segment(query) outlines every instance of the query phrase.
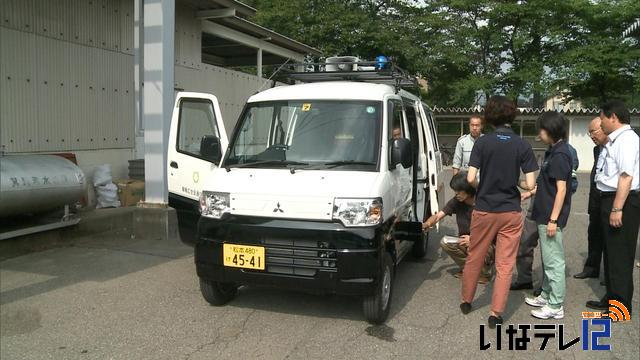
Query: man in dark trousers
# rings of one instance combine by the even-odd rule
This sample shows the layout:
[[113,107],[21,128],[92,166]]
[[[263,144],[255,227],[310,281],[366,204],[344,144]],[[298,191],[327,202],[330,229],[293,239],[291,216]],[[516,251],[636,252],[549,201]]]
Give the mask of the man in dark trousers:
[[604,251],[605,280],[606,294],[599,301],[588,301],[586,306],[598,310],[605,310],[608,315],[609,300],[616,300],[626,307],[629,313],[632,314],[633,277],[634,261],[640,223],[640,138],[630,126],[630,114],[623,102],[613,100],[603,105],[600,116],[602,129],[608,136],[609,140],[602,150],[602,168],[597,169],[595,179],[597,188],[600,193],[600,209]]
[[607,136],[601,128],[601,121],[598,116],[591,121],[588,132],[589,136],[595,145],[593,149],[594,161],[590,178],[590,189],[588,207],[589,220],[588,229],[588,255],[583,268],[582,272],[574,275],[575,279],[594,278],[599,277],[600,266],[602,257],[603,248],[602,239],[602,228],[600,222],[600,199],[598,191],[596,187],[595,178],[597,170],[603,166],[598,163],[599,156],[603,147],[608,141]]

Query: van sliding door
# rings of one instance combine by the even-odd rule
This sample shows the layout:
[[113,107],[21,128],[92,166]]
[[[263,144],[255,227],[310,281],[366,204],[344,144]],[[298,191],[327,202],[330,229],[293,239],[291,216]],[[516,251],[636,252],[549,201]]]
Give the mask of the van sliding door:
[[426,184],[427,180],[427,158],[424,150],[425,146],[424,131],[419,110],[419,102],[407,102],[405,105],[407,119],[411,130],[411,138],[413,149],[414,160],[413,177],[413,208],[414,216],[413,221],[417,221],[421,222],[425,221],[429,214],[426,212],[427,204],[427,188]]
[[438,214],[439,209],[444,208],[444,178],[441,155],[438,145],[435,124],[432,117],[425,109],[424,104],[419,104],[419,111],[424,132],[426,144],[426,156],[428,172],[426,181],[429,191],[429,208],[430,215]]

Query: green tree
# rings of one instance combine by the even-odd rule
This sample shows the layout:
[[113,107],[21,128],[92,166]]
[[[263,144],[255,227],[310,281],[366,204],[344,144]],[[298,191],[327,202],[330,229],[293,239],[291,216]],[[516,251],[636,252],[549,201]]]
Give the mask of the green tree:
[[620,37],[623,31],[640,13],[640,2],[631,0],[616,0],[592,2],[587,0],[572,0],[570,14],[565,21],[566,27],[555,40],[559,43],[559,49],[552,62],[555,77],[552,84],[570,99],[577,99],[587,106],[597,106],[609,99],[615,98],[622,99],[631,107],[640,107],[640,49],[636,41],[630,39],[624,40]]
[[326,56],[347,55],[355,55],[365,59],[371,59],[380,54],[390,56],[413,72],[417,72],[424,64],[420,60],[422,52],[415,48],[416,35],[411,31],[416,25],[414,18],[419,11],[412,2],[396,1],[373,1],[357,0],[349,1],[327,0],[256,0],[250,3],[259,10],[253,20],[260,24],[300,41],[321,49]]
[[640,51],[636,41],[622,41],[621,32],[640,12],[640,2],[636,0],[506,0],[479,1],[471,0],[322,0],[254,0],[249,3],[258,9],[254,21],[293,38],[321,49],[326,56],[356,55],[369,60],[380,54],[391,56],[400,66],[428,80],[427,101],[442,106],[472,106],[477,101],[479,91],[488,95],[498,93],[505,94],[515,100],[523,96],[532,99],[532,105],[541,106],[545,97],[562,94],[568,98],[580,100],[587,106],[596,105],[610,98],[621,98],[632,106],[640,106]]
[[421,44],[425,54],[425,65],[420,74],[429,81],[429,90],[427,97],[430,103],[442,106],[471,106],[476,102],[478,90],[491,94],[498,86],[498,74],[500,70],[500,33],[493,22],[487,21],[491,8],[485,4],[481,4],[475,1],[463,0],[451,1],[436,0],[428,2],[422,10],[422,15],[420,21],[423,25],[420,33],[423,40]]

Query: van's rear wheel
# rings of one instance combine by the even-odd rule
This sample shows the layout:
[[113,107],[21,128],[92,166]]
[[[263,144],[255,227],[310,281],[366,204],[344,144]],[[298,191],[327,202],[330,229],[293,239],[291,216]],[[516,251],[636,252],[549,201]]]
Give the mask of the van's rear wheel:
[[374,294],[363,299],[363,309],[364,315],[367,321],[374,324],[380,324],[385,322],[389,314],[393,287],[394,265],[390,255],[385,252],[383,262],[383,268],[382,275],[379,281]]
[[238,287],[234,284],[230,283],[223,283],[212,281],[205,279],[201,278],[199,279],[200,285],[200,289],[203,296],[206,301],[212,305],[216,306],[220,306],[225,304],[234,298],[237,294]]
[[429,238],[429,233],[427,232],[423,232],[420,238],[420,240],[415,241],[412,248],[412,255],[416,258],[420,259],[425,257],[427,253],[428,242]]

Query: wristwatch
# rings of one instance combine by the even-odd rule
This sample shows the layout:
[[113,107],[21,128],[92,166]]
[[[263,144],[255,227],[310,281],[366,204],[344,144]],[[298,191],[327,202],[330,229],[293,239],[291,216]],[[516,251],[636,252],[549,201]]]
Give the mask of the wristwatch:
[[617,208],[613,207],[611,210],[611,212],[615,213],[616,212],[622,212],[622,208]]
[[549,223],[553,224],[557,224],[557,220],[550,219],[549,222]]

